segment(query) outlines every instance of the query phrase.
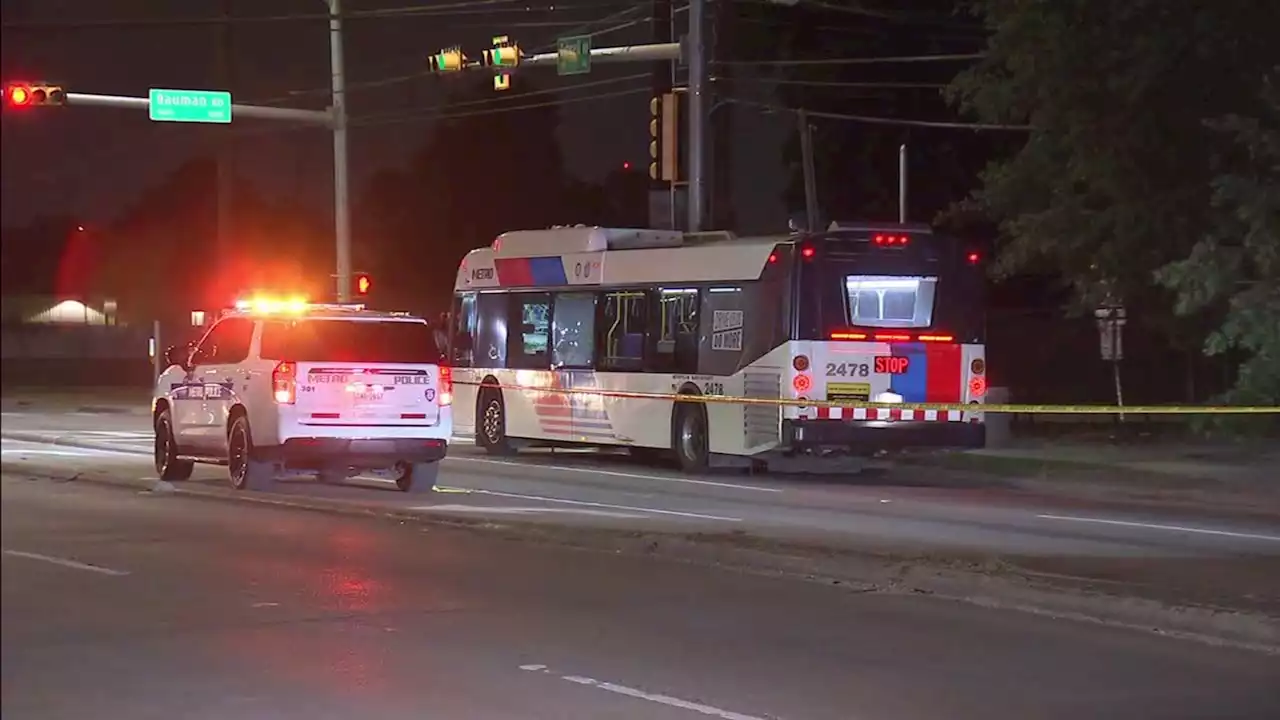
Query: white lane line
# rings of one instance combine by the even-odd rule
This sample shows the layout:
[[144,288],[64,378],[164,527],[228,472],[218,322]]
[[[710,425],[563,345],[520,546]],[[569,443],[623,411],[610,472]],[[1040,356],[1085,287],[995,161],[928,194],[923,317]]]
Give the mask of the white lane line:
[[472,513],[481,514],[511,514],[515,515],[532,514],[574,514],[625,519],[639,519],[646,516],[642,514],[583,508],[518,507],[486,506],[451,504],[418,507],[414,510],[427,510],[437,512]]
[[29,455],[36,456],[40,455],[70,457],[86,457],[96,455],[115,455],[136,458],[141,454],[141,447],[138,452],[100,448],[95,448],[68,446],[64,449],[55,449],[20,447],[9,446],[0,448],[0,454],[7,455]]
[[[521,500],[557,503],[586,507],[600,508],[641,513],[665,515],[697,519],[733,522],[741,522],[741,518],[730,517],[699,513],[632,506],[574,500],[544,496],[503,492],[479,489],[474,489],[473,493]],[[416,506],[409,509],[416,510],[430,510],[437,506]]]
[[[761,716],[749,715],[666,695],[648,692],[614,683],[576,675],[557,675],[559,679],[579,685],[590,687],[649,702],[659,704],[726,720],[767,720]],[[547,666],[539,664],[521,665],[521,670],[554,674]]]
[[128,571],[119,570],[83,563],[68,559],[22,551],[5,549],[3,555],[41,561],[69,568],[76,569],[114,576],[123,576],[130,575]]
[[1037,518],[1051,520],[1101,524],[1126,527],[1209,535],[1276,542],[1280,542],[1280,536],[1248,533],[1184,526],[1114,520],[1098,518],[1039,514]]
[[448,457],[447,460],[454,461],[504,465],[522,468],[535,468],[565,472],[584,473],[643,480],[682,483],[760,492],[780,493],[783,489],[758,486],[685,478],[622,472],[590,468],[583,468],[535,463],[525,463],[465,457]]

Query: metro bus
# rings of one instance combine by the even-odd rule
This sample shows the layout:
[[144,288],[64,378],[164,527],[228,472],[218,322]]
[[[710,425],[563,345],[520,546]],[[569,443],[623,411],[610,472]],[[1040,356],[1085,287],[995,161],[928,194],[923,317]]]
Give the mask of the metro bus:
[[[488,247],[471,250],[461,262],[455,283],[450,348],[455,377],[455,428],[492,454],[508,454],[521,447],[574,446],[625,447],[640,456],[673,455],[687,472],[715,465],[766,465],[772,459],[915,448],[971,448],[984,446],[985,371],[983,277],[980,254],[925,227],[833,224],[826,232],[740,239],[727,232],[698,233],[575,226],[504,233]],[[966,404],[975,411],[785,406],[768,403],[698,402],[701,395],[759,399]],[[660,398],[591,393],[662,394]]]

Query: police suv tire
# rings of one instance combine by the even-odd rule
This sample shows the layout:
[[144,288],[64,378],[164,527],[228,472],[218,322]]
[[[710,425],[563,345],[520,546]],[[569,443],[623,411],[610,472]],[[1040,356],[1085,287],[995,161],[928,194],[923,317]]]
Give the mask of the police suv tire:
[[705,412],[701,405],[690,403],[678,403],[674,415],[672,444],[680,469],[686,472],[700,472],[706,470],[709,464],[709,436]]
[[489,454],[502,456],[515,454],[507,436],[505,422],[505,405],[500,390],[487,386],[480,392],[477,403],[475,442]]
[[185,481],[191,477],[194,467],[194,461],[180,459],[178,456],[171,415],[169,409],[164,409],[156,417],[154,427],[155,432],[154,451],[155,469],[160,479],[169,482]]
[[275,478],[275,465],[254,458],[254,451],[248,419],[245,415],[236,415],[228,432],[228,472],[232,487],[238,490],[263,490],[271,486]]
[[434,491],[439,471],[440,461],[404,464],[401,473],[396,480],[397,487],[402,491],[408,493],[428,493]]

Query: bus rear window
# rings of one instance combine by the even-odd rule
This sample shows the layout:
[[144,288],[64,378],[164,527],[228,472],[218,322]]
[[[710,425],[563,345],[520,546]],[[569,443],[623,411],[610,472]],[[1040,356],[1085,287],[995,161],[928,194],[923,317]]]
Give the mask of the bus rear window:
[[847,302],[847,320],[851,326],[894,328],[926,328],[932,326],[937,277],[923,277],[880,275],[846,275],[844,279]]
[[437,363],[442,360],[442,351],[437,345],[432,329],[426,323],[406,321],[371,321],[309,319],[288,323],[269,323],[264,327],[260,354],[265,358],[303,362],[400,363],[408,364]]

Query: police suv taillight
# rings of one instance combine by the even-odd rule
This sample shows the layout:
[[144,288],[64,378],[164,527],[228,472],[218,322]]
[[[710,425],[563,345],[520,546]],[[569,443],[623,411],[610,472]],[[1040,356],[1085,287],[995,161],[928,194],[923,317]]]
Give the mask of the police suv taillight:
[[297,368],[296,363],[289,361],[282,361],[272,370],[272,381],[273,397],[278,404],[294,404],[296,399],[296,376]]
[[443,407],[451,405],[453,392],[452,370],[450,366],[444,365],[439,365],[439,379],[438,404]]

